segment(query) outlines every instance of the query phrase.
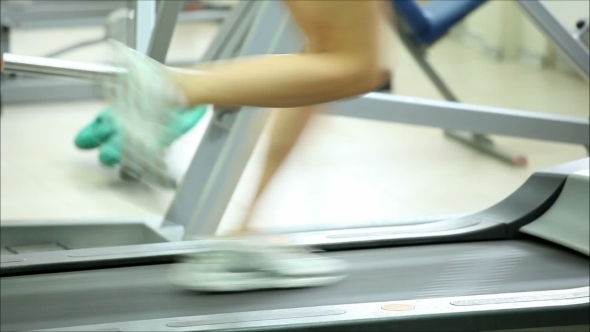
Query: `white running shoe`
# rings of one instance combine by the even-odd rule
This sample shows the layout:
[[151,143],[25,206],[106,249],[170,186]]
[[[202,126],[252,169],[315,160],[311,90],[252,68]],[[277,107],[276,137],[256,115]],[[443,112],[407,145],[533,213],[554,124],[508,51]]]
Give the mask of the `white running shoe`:
[[345,278],[346,263],[316,254],[309,249],[290,246],[268,244],[249,240],[212,240],[210,249],[187,257],[184,262],[174,265],[169,277],[173,283],[185,289],[208,292],[233,292],[269,289],[299,288],[325,286],[339,282]]

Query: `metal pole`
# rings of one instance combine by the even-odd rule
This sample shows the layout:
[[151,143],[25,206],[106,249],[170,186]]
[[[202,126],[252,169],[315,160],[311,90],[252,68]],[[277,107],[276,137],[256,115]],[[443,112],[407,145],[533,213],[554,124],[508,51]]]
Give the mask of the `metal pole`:
[[451,130],[462,130],[483,133],[573,144],[586,145],[590,144],[590,122],[586,119],[483,106],[399,96],[382,93],[370,93],[359,98],[343,101],[326,111],[330,114],[359,118],[392,122],[413,125],[435,127]]
[[135,0],[134,30],[135,34],[135,43],[134,48],[139,52],[143,54],[147,54],[153,31],[156,21],[156,0]]
[[[206,125],[207,128],[188,169],[164,218],[164,223],[170,222],[187,228],[193,214],[198,198],[202,196],[206,184],[214,168],[229,135],[229,130],[233,125],[236,117],[235,113],[214,113]],[[217,36],[202,59],[203,62],[208,62],[227,59],[234,56],[234,49],[239,42],[243,42],[242,34],[248,34],[249,28],[244,25],[244,19],[251,23],[252,17],[259,9],[261,2],[253,1],[242,1],[232,11],[231,15],[225,20]]]
[[125,70],[117,67],[107,65],[95,64],[85,62],[64,60],[20,55],[6,53],[2,55],[3,71],[7,72],[28,74],[33,75],[47,75],[90,80],[99,81],[112,78],[113,76],[125,73]]
[[163,2],[158,6],[157,13],[157,18],[153,28],[153,32],[148,39],[149,41],[146,52],[151,58],[162,63],[165,63],[173,34],[178,21],[179,15],[184,1],[174,0],[159,0]]
[[[192,194],[195,204],[186,228],[184,239],[189,239],[193,237],[214,236],[238,183],[254,149],[266,122],[270,111],[263,109],[251,107],[244,107],[237,113],[230,115],[236,117],[234,123],[229,129],[229,134],[218,159],[210,175],[206,180],[198,195]],[[280,2],[270,1],[264,1],[262,5],[258,16],[252,27],[252,31],[245,43],[245,47],[240,55],[245,56],[260,54],[291,53],[301,48],[296,39],[285,36],[289,26],[290,20],[288,13],[282,8]],[[196,169],[190,171],[199,172]],[[195,158],[199,157],[198,152]],[[188,184],[183,182],[183,186]]]

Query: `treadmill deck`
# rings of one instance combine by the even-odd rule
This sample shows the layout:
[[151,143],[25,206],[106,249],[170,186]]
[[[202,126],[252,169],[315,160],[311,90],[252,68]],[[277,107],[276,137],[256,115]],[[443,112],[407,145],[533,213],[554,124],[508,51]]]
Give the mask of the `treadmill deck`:
[[1,330],[30,330],[162,318],[343,304],[457,296],[555,290],[588,286],[590,277],[589,260],[581,255],[536,241],[497,241],[485,242],[404,247],[336,252],[325,253],[330,256],[348,261],[351,265],[349,276],[345,281],[333,286],[319,288],[227,294],[202,294],[180,290],[169,284],[166,277],[169,265],[154,265],[2,278],[1,287]]

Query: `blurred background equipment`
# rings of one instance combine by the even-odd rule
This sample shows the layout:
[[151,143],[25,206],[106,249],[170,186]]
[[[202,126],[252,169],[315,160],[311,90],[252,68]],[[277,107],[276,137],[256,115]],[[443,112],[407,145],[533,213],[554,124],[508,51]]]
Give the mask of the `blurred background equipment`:
[[[6,29],[3,33],[3,52],[9,52],[9,37],[11,29],[30,29],[85,26],[104,26],[104,33],[101,37],[76,43],[44,55],[46,57],[58,58],[80,49],[102,43],[111,38],[133,46],[128,43],[134,39],[134,19],[138,4],[142,7],[153,1],[121,0],[113,0],[65,1],[61,0],[49,1],[31,0],[33,1],[1,1],[2,11],[0,20]],[[80,82],[42,77],[32,77],[22,74],[14,74],[7,76],[2,73],[2,93],[5,97],[4,104],[66,101],[99,98],[102,94],[95,84],[91,82]],[[182,11],[179,15],[177,22],[221,21],[226,18],[233,3],[229,2],[213,6],[197,1],[188,1],[173,0],[182,6]],[[186,63],[173,63],[170,65],[186,65]]]
[[[473,0],[459,1],[433,0],[424,5],[420,5],[417,0],[395,0],[391,2],[396,10],[398,27],[402,41],[420,67],[436,87],[439,92],[446,100],[456,102],[460,101],[426,59],[427,49],[452,30],[456,25],[481,6],[488,2],[487,0]],[[581,32],[571,33],[558,21],[540,1],[523,0],[518,2],[523,10],[572,62],[586,81],[589,77],[588,58],[589,56],[587,42],[585,48],[582,41],[584,33],[588,39],[588,28],[584,31],[584,20],[577,23]],[[445,131],[445,135],[478,150],[515,166],[526,166],[528,160],[524,155],[502,150],[495,146],[494,142],[486,136],[479,133],[472,133],[468,134],[449,131]]]

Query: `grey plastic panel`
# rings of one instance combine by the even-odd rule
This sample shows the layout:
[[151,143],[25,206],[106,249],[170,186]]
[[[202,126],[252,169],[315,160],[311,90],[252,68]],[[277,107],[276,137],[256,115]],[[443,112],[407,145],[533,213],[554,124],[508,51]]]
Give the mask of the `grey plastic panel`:
[[58,243],[62,247],[70,249],[101,247],[120,246],[165,242],[168,241],[154,230],[143,223],[105,224],[87,224],[81,223],[76,225],[68,224],[49,224],[30,226],[26,225],[2,226],[0,236],[0,240],[3,247],[12,247],[35,246]]
[[15,253],[3,247],[1,247],[0,250],[0,254],[3,255],[10,255]]
[[567,174],[549,173],[540,172],[534,174],[520,187],[512,194],[497,204],[483,211],[457,219],[462,221],[475,220],[485,221],[502,225],[505,233],[504,238],[519,238],[519,228],[535,220],[549,209],[558,197],[567,178]]
[[497,204],[481,212],[461,218],[462,219],[478,218],[482,220],[496,222],[506,224],[507,238],[518,238],[520,228],[525,225],[535,220],[549,210],[558,198],[568,177],[573,173],[586,171],[589,168],[590,158],[584,158],[541,170],[535,173],[520,187],[512,194]]
[[569,176],[564,187],[559,197],[549,210],[538,219],[520,229],[521,232],[541,238],[564,246],[582,253],[586,255],[590,255],[590,210],[589,206],[590,198],[590,178],[587,170]]
[[42,243],[38,244],[28,245],[16,246],[12,246],[7,248],[17,254],[26,253],[38,252],[57,251],[65,250],[68,248],[58,243]]
[[590,157],[581,159],[565,163],[544,169],[540,171],[541,173],[552,174],[557,174],[569,176],[571,174],[587,170],[590,164]]

